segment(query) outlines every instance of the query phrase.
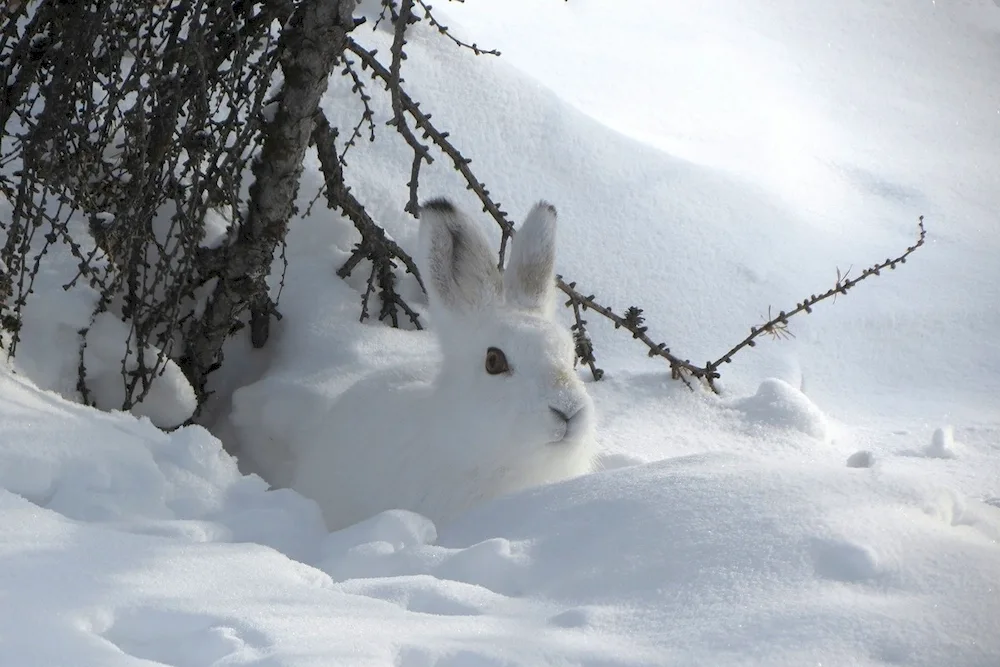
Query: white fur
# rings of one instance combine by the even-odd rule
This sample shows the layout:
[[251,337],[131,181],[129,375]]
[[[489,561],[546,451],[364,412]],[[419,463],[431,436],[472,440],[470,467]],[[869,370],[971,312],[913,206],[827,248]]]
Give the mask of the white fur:
[[[397,368],[365,377],[342,394],[323,419],[309,450],[294,453],[291,487],[318,501],[330,529],[339,529],[387,509],[408,509],[442,523],[481,501],[518,490],[583,474],[592,470],[595,453],[593,404],[574,368],[574,350],[570,333],[553,319],[556,213],[544,201],[535,206],[512,242],[509,265],[502,277],[484,232],[443,199],[425,203],[420,212],[421,266],[441,350],[441,362],[437,368]],[[503,350],[511,368],[510,374],[489,375],[484,365],[489,346]],[[567,424],[552,408],[572,417]]]

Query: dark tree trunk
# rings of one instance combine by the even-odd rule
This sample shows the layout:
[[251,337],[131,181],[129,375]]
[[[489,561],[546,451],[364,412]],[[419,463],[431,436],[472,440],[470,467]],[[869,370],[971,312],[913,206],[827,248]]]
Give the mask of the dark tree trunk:
[[265,127],[261,152],[253,166],[254,183],[250,187],[248,214],[235,241],[226,251],[218,282],[203,316],[194,329],[185,369],[196,390],[204,396],[207,374],[221,363],[222,347],[227,336],[249,308],[251,337],[255,347],[260,347],[267,341],[270,318],[274,311],[266,283],[275,250],[285,237],[299,187],[305,153],[309,143],[315,116],[334,64],[342,56],[347,44],[348,34],[354,27],[353,12],[356,0],[304,0],[282,32],[279,47],[284,80],[280,100],[273,118]]

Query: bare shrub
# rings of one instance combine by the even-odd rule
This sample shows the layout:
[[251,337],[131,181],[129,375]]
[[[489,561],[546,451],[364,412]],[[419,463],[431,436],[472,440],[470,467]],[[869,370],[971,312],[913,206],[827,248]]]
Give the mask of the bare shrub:
[[[224,340],[245,328],[257,348],[267,343],[271,318],[280,316],[266,279],[288,230],[308,145],[315,145],[325,180],[326,203],[352,221],[362,238],[337,274],[346,278],[366,259],[372,263],[358,317],[369,317],[373,295],[379,299],[378,318],[393,326],[421,326],[419,317],[395,289],[400,270],[420,276],[411,258],[387,234],[345,183],[345,155],[376,136],[370,95],[386,94],[391,102],[393,131],[412,151],[412,162],[399,168],[410,189],[405,211],[416,215],[421,166],[441,157],[452,164],[502,231],[497,263],[501,268],[514,228],[500,203],[472,171],[471,162],[406,89],[401,73],[409,27],[425,21],[447,40],[480,56],[500,54],[454,37],[422,0],[383,0],[379,20],[392,26],[395,38],[385,59],[350,36],[362,21],[353,17],[355,0],[280,0],[258,3],[241,0],[83,0],[32,0],[3,4],[0,53],[0,194],[11,204],[12,219],[0,221],[4,233],[0,256],[0,323],[10,335],[8,354],[15,355],[22,332],[22,312],[49,249],[61,243],[78,259],[78,274],[64,288],[87,284],[99,294],[93,316],[112,311],[131,327],[122,366],[126,410],[146,396],[168,358],[178,362],[203,405],[211,372],[220,367]],[[560,276],[557,282],[573,312],[578,358],[600,379],[584,313],[592,310],[645,344],[650,355],[666,359],[673,376],[691,386],[696,379],[714,390],[720,367],[762,335],[784,333],[788,319],[901,262],[924,242],[922,220],[919,241],[898,258],[878,264],[852,280],[840,275],[834,288],[770,319],[718,359],[698,367],[649,336],[638,306],[617,313]],[[331,75],[348,77],[364,111],[353,128],[336,128],[318,106]],[[81,334],[79,393],[89,403],[84,353],[87,328]],[[154,349],[153,357],[128,351]]]

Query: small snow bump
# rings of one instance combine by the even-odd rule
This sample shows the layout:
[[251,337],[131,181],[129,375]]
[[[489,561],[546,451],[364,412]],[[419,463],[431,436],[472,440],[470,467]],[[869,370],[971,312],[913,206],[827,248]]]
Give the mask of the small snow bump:
[[389,545],[393,551],[409,547],[431,544],[438,538],[435,526],[431,520],[419,514],[404,510],[388,510],[346,528],[333,532],[327,537],[323,549],[326,555],[338,553],[364,545],[373,543]]
[[105,640],[114,645],[125,655],[152,662],[179,665],[215,664],[219,662],[230,662],[235,656],[255,656],[259,647],[265,644],[266,638],[252,629],[238,630],[223,623],[221,619],[210,615],[142,607],[131,610],[128,615],[121,615],[102,635]]
[[590,614],[584,609],[575,608],[567,610],[553,616],[549,620],[549,624],[561,628],[581,628],[590,625]]
[[853,468],[871,468],[874,464],[874,455],[872,452],[865,450],[859,450],[847,458],[847,466]]
[[879,572],[879,560],[877,554],[871,547],[840,539],[818,539],[814,542],[812,550],[815,570],[818,575],[830,579],[847,582],[857,582],[875,577]]
[[353,594],[385,600],[411,612],[439,616],[478,616],[483,614],[485,609],[498,602],[504,598],[484,588],[455,581],[443,580],[424,574],[408,576],[356,578],[340,584],[339,590]]
[[933,496],[926,499],[923,509],[926,514],[937,519],[950,526],[968,525],[975,521],[968,516],[967,499],[954,491],[945,488]]
[[945,426],[935,430],[930,444],[925,448],[923,452],[925,456],[932,458],[950,459],[955,457],[955,444],[952,426]]
[[522,544],[513,544],[505,538],[490,538],[466,548],[453,551],[441,563],[436,572],[438,576],[453,580],[477,585],[507,595],[519,595],[524,592],[523,575],[526,568],[530,566],[531,558]]
[[636,456],[619,452],[615,453],[610,452],[606,452],[599,455],[595,466],[597,470],[609,470],[630,467],[643,464],[645,460]]
[[732,406],[742,412],[749,422],[797,430],[818,439],[825,439],[827,434],[826,418],[820,409],[803,393],[788,383],[778,379],[771,378],[762,381],[755,395],[735,402]]

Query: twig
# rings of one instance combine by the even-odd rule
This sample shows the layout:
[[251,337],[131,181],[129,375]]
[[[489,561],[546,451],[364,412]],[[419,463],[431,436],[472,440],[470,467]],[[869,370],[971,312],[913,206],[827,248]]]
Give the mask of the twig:
[[895,269],[898,264],[904,264],[909,255],[924,245],[926,236],[923,216],[921,215],[918,221],[919,234],[916,243],[908,247],[905,252],[895,258],[889,258],[866,269],[856,278],[848,279],[838,271],[835,287],[819,295],[814,294],[796,305],[790,312],[782,311],[760,326],[751,327],[749,335],[715,361],[709,362],[703,370],[710,387],[714,379],[719,378],[718,369],[723,363],[731,363],[733,355],[746,347],[754,347],[756,338],[765,333],[773,335],[774,330],[787,328],[788,319],[802,312],[811,313],[814,306],[824,300],[839,294],[844,295],[857,284],[874,275],[878,277],[885,268]]
[[403,104],[401,86],[402,81],[401,74],[402,61],[406,58],[403,48],[406,44],[405,35],[408,26],[417,20],[412,13],[414,0],[402,0],[399,15],[395,18],[394,39],[391,48],[391,61],[386,84],[391,96],[393,119],[388,123],[394,125],[414,152],[414,156],[410,179],[407,184],[409,189],[409,199],[404,210],[413,215],[417,215],[419,204],[417,191],[418,187],[420,165],[425,161],[430,165],[433,161],[427,146],[418,141],[406,121]]
[[605,372],[596,366],[596,359],[592,342],[586,329],[586,321],[582,317],[583,306],[579,300],[571,299],[565,304],[572,307],[575,322],[571,327],[575,345],[576,359],[587,364],[595,381],[601,380]]
[[[473,191],[483,206],[483,210],[493,218],[501,228],[502,235],[499,264],[503,266],[507,245],[513,233],[513,227],[500,203],[493,200],[485,185],[476,178],[469,166],[471,161],[463,156],[448,140],[448,133],[440,131],[431,123],[431,115],[423,112],[404,90],[398,89],[399,101],[405,111],[410,114],[421,131],[444,153],[449,157],[457,171],[463,176],[469,189]],[[392,79],[390,71],[383,66],[376,57],[376,50],[369,51],[351,38],[347,48],[360,58],[364,66],[371,68],[373,75],[389,85]]]
[[369,142],[375,142],[375,134],[374,113],[370,105],[371,97],[366,91],[359,75],[353,67],[354,63],[345,57],[342,73],[350,76],[353,82],[352,93],[356,94],[362,102],[363,108],[362,115],[345,144],[339,158],[343,164],[348,150],[354,146],[357,139],[361,137],[361,129],[367,121],[368,126]]
[[647,345],[649,357],[659,356],[667,360],[670,365],[672,377],[683,381],[689,388],[693,388],[687,375],[702,379],[706,370],[695,365],[688,360],[683,360],[673,355],[665,343],[655,343],[646,333],[648,327],[642,326],[641,309],[634,307],[629,308],[625,317],[619,316],[610,309],[597,303],[594,295],[586,296],[576,289],[576,282],[566,283],[561,275],[556,277],[557,286],[570,298],[567,304],[595,311],[612,321],[616,329],[623,328],[630,332],[633,338],[637,339]]
[[411,257],[394,241],[388,238],[385,232],[370,216],[362,204],[354,195],[344,181],[343,167],[336,154],[336,130],[332,128],[324,113],[320,109],[315,116],[311,141],[316,147],[325,182],[325,188],[328,205],[332,208],[341,210],[352,221],[362,238],[347,261],[336,273],[345,279],[364,258],[374,263],[366,292],[362,300],[362,322],[368,315],[368,302],[373,290],[373,280],[378,280],[383,304],[379,319],[390,318],[394,326],[398,325],[395,307],[401,308],[417,329],[422,328],[418,315],[395,291],[395,278],[392,272],[396,259],[402,262],[407,272],[415,276],[422,289],[425,289],[417,267]]
[[424,0],[416,0],[417,4],[424,10],[424,15],[433,27],[459,47],[469,49],[476,55],[484,55],[501,56],[500,51],[493,49],[482,49],[475,43],[468,44],[452,35],[449,28],[438,22],[432,13],[432,6],[425,3]]

